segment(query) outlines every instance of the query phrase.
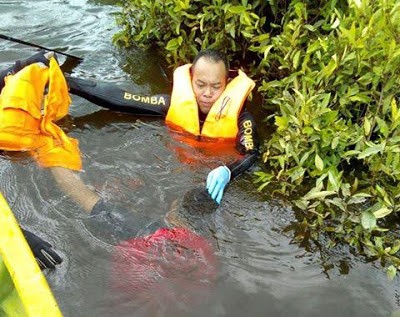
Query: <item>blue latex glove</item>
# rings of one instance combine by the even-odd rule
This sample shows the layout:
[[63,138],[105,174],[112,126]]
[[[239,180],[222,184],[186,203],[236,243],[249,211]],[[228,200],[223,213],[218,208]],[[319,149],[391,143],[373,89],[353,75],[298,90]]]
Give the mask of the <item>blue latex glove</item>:
[[231,177],[231,172],[228,167],[224,166],[220,166],[220,167],[214,169],[208,174],[206,183],[206,187],[212,199],[213,199],[219,204],[220,204],[223,194],[224,190],[226,186],[229,182]]

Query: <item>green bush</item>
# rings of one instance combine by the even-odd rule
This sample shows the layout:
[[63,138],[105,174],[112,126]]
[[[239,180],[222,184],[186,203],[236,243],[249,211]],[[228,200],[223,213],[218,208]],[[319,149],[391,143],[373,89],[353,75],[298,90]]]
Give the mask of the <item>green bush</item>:
[[[257,174],[261,189],[273,182],[282,194],[294,193],[300,197],[294,202],[303,212],[314,239],[322,232],[330,232],[331,242],[346,241],[372,258],[379,258],[392,264],[388,273],[393,274],[400,264],[398,256],[400,241],[393,235],[384,233],[390,223],[382,220],[391,218],[399,209],[400,188],[398,184],[400,173],[400,115],[396,96],[400,85],[399,69],[400,63],[400,4],[395,0],[381,1],[353,0],[346,7],[331,1],[321,9],[317,17],[310,18],[306,1],[293,1],[283,20],[280,33],[271,38],[271,43],[266,47],[255,46],[254,50],[260,54],[264,48],[261,67],[273,69],[272,80],[264,80],[259,89],[265,96],[265,106],[273,110],[276,130],[270,139],[265,141],[263,160],[270,169]],[[299,190],[311,181],[315,184],[308,192],[303,193]]]
[[240,62],[248,58],[250,42],[251,38],[262,33],[266,18],[260,18],[258,14],[263,12],[267,6],[265,1],[243,0],[239,1],[213,0],[132,0],[124,2],[121,12],[116,14],[117,24],[121,26],[122,30],[114,36],[114,42],[121,46],[130,46],[134,44],[143,48],[156,47],[167,60],[172,67],[178,64],[190,62],[199,50],[206,48],[216,48],[227,54],[229,59]]
[[296,0],[287,1],[213,0],[131,0],[125,2],[120,13],[115,17],[122,30],[113,38],[116,44],[125,46],[156,47],[172,66],[190,61],[201,48],[219,48],[258,81],[258,88],[264,99],[264,108],[273,115],[266,118],[265,123],[273,121],[276,129],[268,139],[263,140],[262,157],[266,167],[255,176],[260,188],[297,198],[292,201],[301,211],[299,221],[312,239],[318,239],[321,233],[330,240],[329,245],[346,242],[371,259],[380,259],[392,277],[400,267],[400,239],[390,230],[398,216],[400,191],[400,111],[398,103],[400,52],[400,3],[395,0],[334,0],[318,1]]

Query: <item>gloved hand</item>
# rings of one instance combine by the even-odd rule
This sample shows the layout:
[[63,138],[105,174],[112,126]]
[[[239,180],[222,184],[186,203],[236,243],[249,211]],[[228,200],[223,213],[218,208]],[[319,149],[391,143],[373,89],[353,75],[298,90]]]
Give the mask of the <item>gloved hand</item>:
[[17,61],[16,65],[17,64],[20,63],[20,69],[21,69],[31,64],[35,63],[40,62],[47,66],[49,66],[49,61],[51,57],[55,57],[57,60],[57,58],[54,52],[52,51],[46,51],[42,50],[40,51],[34,55],[26,59],[21,61]]
[[49,62],[50,58],[54,56],[56,59],[56,57],[55,53],[51,51],[47,52],[43,50],[41,50],[41,51],[28,58],[24,60],[20,60],[16,61],[14,65],[5,70],[0,72],[0,92],[4,85],[5,85],[4,78],[9,75],[11,74],[15,74],[22,69],[27,66],[34,63],[40,62],[46,65],[47,66],[49,66]]
[[215,200],[219,205],[220,203],[226,186],[229,182],[231,177],[231,172],[228,167],[224,166],[218,166],[220,167],[214,169],[208,174],[206,184],[206,188],[211,196],[211,198]]
[[52,249],[52,245],[47,242],[31,232],[26,230],[22,229],[22,231],[28,244],[30,247],[41,269],[49,268],[54,269],[56,265],[57,265],[62,263],[62,258]]

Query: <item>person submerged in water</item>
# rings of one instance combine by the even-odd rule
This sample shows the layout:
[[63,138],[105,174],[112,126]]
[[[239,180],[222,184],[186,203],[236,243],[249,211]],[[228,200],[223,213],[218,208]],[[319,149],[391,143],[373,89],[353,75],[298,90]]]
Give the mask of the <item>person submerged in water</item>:
[[[174,73],[172,95],[165,94],[148,96],[126,91],[114,85],[106,83],[66,76],[69,93],[82,97],[95,104],[108,109],[139,115],[158,116],[165,117],[166,123],[171,129],[186,132],[201,141],[215,141],[215,151],[223,142],[235,140],[237,150],[242,156],[233,162],[222,165],[210,171],[206,180],[206,187],[210,195],[217,203],[221,202],[225,189],[229,182],[250,168],[258,157],[258,144],[255,121],[252,115],[246,110],[245,105],[248,96],[256,84],[240,70],[230,71],[228,63],[224,55],[214,50],[205,50],[199,52],[192,64],[187,64],[177,68]],[[36,58],[32,58],[27,61],[18,62],[14,65],[0,74],[0,90],[4,82],[3,78],[8,74],[14,74]],[[42,56],[36,59],[44,63]]]
[[126,210],[121,207],[101,200],[94,207],[88,218],[84,222],[91,234],[105,242],[115,245],[111,260],[111,270],[109,281],[114,304],[120,314],[124,311],[130,311],[134,308],[156,316],[161,311],[168,314],[192,310],[194,305],[200,305],[205,303],[209,300],[216,283],[218,275],[218,261],[215,253],[216,249],[212,239],[213,225],[212,216],[218,206],[203,188],[193,188],[185,193],[181,201],[176,200],[164,218],[155,221],[143,214]]

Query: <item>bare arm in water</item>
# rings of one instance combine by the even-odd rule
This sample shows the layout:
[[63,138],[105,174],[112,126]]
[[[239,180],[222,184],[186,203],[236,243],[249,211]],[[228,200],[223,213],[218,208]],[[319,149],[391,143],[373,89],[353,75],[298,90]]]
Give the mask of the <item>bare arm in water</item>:
[[76,203],[83,208],[86,212],[90,213],[92,211],[93,207],[101,198],[99,195],[87,187],[82,180],[77,172],[65,168],[59,167],[51,167],[50,169],[57,183],[62,190]]

